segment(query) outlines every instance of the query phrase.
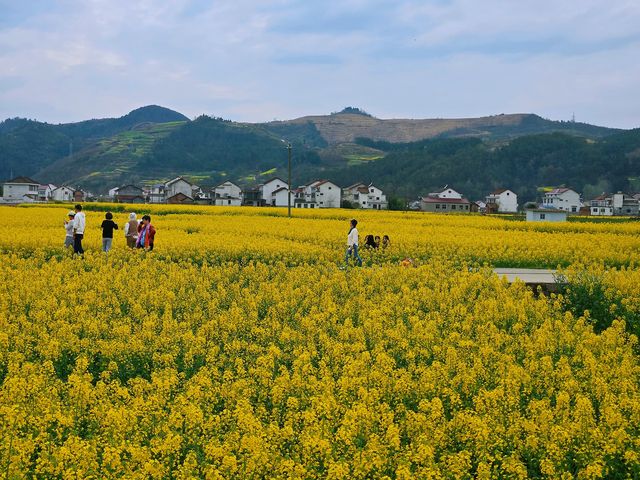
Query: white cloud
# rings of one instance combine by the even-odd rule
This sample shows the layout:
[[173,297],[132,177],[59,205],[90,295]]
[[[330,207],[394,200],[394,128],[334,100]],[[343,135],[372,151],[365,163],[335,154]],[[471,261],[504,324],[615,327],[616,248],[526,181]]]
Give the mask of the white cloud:
[[297,0],[225,0],[210,2],[203,0],[68,0],[54,4],[37,4],[31,9],[27,3],[12,24],[0,24],[0,118],[19,115],[51,121],[65,121],[104,116],[118,116],[147,103],[165,104],[190,116],[206,113],[243,121],[260,121],[326,112],[354,104],[381,116],[467,116],[526,110],[554,118],[568,118],[572,111],[589,122],[628,127],[640,125],[640,101],[635,91],[640,72],[632,59],[640,57],[640,3],[628,0],[539,1],[405,0],[333,0],[320,3]]

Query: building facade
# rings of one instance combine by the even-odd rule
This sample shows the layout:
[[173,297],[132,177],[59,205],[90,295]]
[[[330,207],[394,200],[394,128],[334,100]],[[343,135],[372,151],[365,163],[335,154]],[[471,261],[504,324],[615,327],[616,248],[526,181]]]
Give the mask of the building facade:
[[556,188],[545,193],[543,199],[542,207],[545,208],[565,211],[569,213],[579,213],[581,206],[580,195],[572,189],[563,187],[561,188]]
[[168,204],[170,199],[180,193],[189,198],[193,200],[193,189],[194,185],[182,177],[177,177],[169,181],[164,184],[164,196]]
[[278,177],[276,177],[264,183],[259,187],[261,194],[262,204],[269,206],[275,206],[274,201],[273,193],[277,190],[284,188],[288,189],[289,187],[288,183]]
[[372,184],[366,185],[363,183],[358,183],[342,189],[342,200],[347,202],[353,207],[357,208],[382,210],[388,208],[388,202],[386,196],[381,189]]
[[565,222],[567,219],[568,212],[564,210],[559,210],[548,208],[543,208],[541,209],[530,209],[526,210],[526,221],[531,222]]
[[218,206],[238,206],[242,205],[242,189],[234,183],[230,181],[226,181],[212,189],[212,204]]
[[492,213],[516,213],[518,210],[518,202],[517,195],[512,190],[506,189],[499,189],[490,193],[485,199],[486,211]]
[[470,213],[471,209],[471,202],[462,196],[463,195],[447,185],[445,188],[439,191],[429,193],[427,197],[423,197],[420,202],[420,209],[427,212],[448,213]]
[[60,186],[53,190],[52,195],[52,200],[62,202],[72,202],[74,199],[74,189],[66,186]]
[[38,200],[40,185],[40,183],[28,177],[20,176],[8,181],[3,184],[3,200],[6,202],[16,203],[25,202],[34,202]]
[[146,199],[143,189],[134,185],[124,185],[126,186],[119,187],[114,197],[114,201],[118,203],[145,203]]

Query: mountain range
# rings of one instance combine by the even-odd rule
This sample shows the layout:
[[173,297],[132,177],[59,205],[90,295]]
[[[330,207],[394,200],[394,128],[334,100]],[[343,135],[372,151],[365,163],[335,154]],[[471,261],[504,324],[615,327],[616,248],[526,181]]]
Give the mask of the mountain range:
[[523,200],[535,199],[539,190],[552,185],[568,185],[587,194],[611,189],[640,190],[640,130],[618,130],[584,123],[551,121],[532,114],[507,114],[465,119],[378,119],[357,108],[349,107],[334,113],[266,123],[241,123],[203,115],[192,120],[173,110],[153,105],[137,109],[119,118],[96,119],[64,124],[52,124],[18,118],[0,122],[0,180],[15,175],[28,175],[42,182],[79,186],[97,193],[128,183],[151,184],[182,175],[203,186],[212,186],[223,180],[231,180],[243,185],[253,184],[275,175],[286,176],[288,142],[292,145],[292,158],[295,186],[316,178],[328,178],[340,184],[372,181],[395,197],[411,198],[451,183],[471,198],[481,198],[494,188],[508,187],[520,194]]

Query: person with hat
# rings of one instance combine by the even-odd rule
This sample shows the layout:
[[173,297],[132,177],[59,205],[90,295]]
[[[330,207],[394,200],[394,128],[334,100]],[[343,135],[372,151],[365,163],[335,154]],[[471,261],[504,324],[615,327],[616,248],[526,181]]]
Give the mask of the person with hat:
[[74,232],[73,234],[75,211],[68,211],[68,220],[64,220],[64,225],[66,232],[65,240],[64,245],[65,248],[73,246],[74,242]]

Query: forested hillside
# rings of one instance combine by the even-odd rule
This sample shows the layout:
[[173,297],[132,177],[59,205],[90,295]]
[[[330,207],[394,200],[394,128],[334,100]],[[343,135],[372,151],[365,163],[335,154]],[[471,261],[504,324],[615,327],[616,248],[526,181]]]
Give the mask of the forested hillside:
[[533,114],[515,114],[467,119],[381,120],[357,108],[349,107],[337,113],[262,124],[240,123],[203,115],[192,121],[180,113],[158,106],[146,106],[119,118],[89,120],[76,123],[55,125],[24,119],[10,119],[0,123],[0,180],[15,175],[28,175],[42,181],[83,187],[97,193],[105,193],[109,188],[127,183],[151,184],[183,174],[206,188],[224,180],[232,180],[242,185],[258,183],[272,176],[287,174],[287,144],[292,143],[293,185],[299,185],[316,178],[327,178],[344,185],[360,181],[373,181],[394,196],[411,199],[447,184],[455,186],[472,199],[483,198],[487,192],[499,187],[508,187],[516,191],[522,200],[533,200],[541,188],[564,184],[583,192],[586,198],[610,190],[639,190],[640,135],[637,130],[623,131],[579,123],[550,121]]
[[472,199],[482,198],[491,190],[505,186],[517,192],[522,200],[534,200],[540,188],[564,184],[584,193],[587,198],[606,191],[640,191],[640,128],[610,136],[598,141],[557,133],[519,137],[500,147],[477,139],[440,139],[402,144],[395,144],[359,139],[358,143],[381,150],[386,153],[383,159],[333,171],[331,176],[340,183],[348,184],[358,180],[373,181],[395,195],[410,199],[447,184],[452,185]]

